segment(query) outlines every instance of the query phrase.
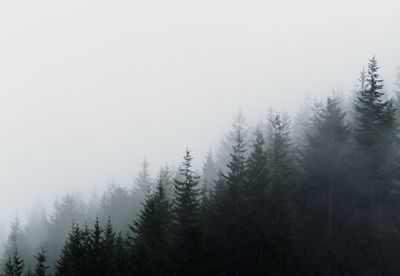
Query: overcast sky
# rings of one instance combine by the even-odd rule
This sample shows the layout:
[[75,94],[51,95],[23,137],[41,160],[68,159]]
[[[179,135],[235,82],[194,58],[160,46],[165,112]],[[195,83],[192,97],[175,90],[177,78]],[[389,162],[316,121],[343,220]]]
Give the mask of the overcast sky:
[[231,0],[191,1],[150,0],[138,1],[76,1],[13,1],[0,2],[0,191],[1,197],[0,220],[6,220],[17,213],[21,216],[37,201],[49,202],[68,191],[81,191],[88,195],[95,185],[99,188],[104,187],[113,177],[122,185],[130,186],[145,156],[155,172],[163,162],[179,163],[186,147],[192,149],[198,167],[209,148],[215,145],[223,132],[228,130],[233,114],[241,108],[252,123],[266,115],[269,106],[293,112],[306,95],[325,96],[333,89],[349,92],[357,80],[360,70],[372,55],[377,55],[388,89],[392,85],[400,59],[400,4],[396,1],[327,1],[321,0],[267,1],[235,1]]

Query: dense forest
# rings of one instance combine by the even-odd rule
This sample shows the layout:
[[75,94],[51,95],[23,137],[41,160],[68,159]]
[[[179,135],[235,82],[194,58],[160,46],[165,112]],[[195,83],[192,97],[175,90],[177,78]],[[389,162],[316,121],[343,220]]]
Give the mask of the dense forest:
[[223,140],[214,154],[210,151],[206,158],[201,172],[194,171],[190,149],[184,152],[182,164],[177,169],[167,165],[161,168],[157,176],[150,176],[147,162],[143,163],[142,170],[135,180],[135,185],[128,188],[112,183],[102,196],[95,196],[88,202],[71,193],[56,201],[54,210],[48,217],[42,208],[33,209],[26,224],[22,225],[17,218],[13,223],[3,253],[3,270],[8,275],[216,275],[400,275],[400,156],[398,120],[400,116],[400,85],[391,93],[384,87],[377,60],[374,56],[369,61],[367,69],[361,71],[359,82],[350,99],[333,93],[323,101],[306,102],[292,121],[285,112],[272,112],[256,126],[250,126],[241,112],[235,117],[231,132]]

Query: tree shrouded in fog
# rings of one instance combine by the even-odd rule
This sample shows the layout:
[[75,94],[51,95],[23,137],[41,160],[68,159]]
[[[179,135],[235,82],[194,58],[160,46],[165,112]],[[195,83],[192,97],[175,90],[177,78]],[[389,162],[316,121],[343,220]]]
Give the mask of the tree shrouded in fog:
[[112,182],[102,194],[86,204],[77,194],[68,194],[57,201],[49,217],[41,208],[33,210],[24,226],[16,219],[12,224],[2,260],[3,270],[9,275],[268,275],[399,275],[400,235],[400,152],[398,122],[399,99],[390,99],[381,80],[377,58],[369,59],[368,70],[363,70],[351,105],[336,93],[332,93],[323,101],[315,100],[313,106],[308,99],[295,119],[293,127],[287,113],[270,111],[268,116],[255,127],[248,125],[242,112],[234,117],[232,129],[214,155],[211,150],[203,163],[200,174],[195,173],[191,151],[187,150],[178,171],[169,165],[164,165],[154,177],[149,174],[147,161],[143,163],[134,185],[124,186]]
[[182,275],[189,274],[199,266],[199,262],[201,243],[200,214],[200,208],[199,195],[200,191],[198,186],[199,178],[192,169],[192,157],[191,153],[187,148],[180,170],[180,179],[175,179],[173,212],[174,220],[173,235],[174,233],[175,259],[175,263],[178,273]]
[[47,265],[47,257],[46,252],[43,247],[42,247],[39,253],[36,253],[38,254],[34,256],[37,262],[36,267],[35,265],[34,275],[37,276],[45,276],[47,275],[47,271],[49,267]]

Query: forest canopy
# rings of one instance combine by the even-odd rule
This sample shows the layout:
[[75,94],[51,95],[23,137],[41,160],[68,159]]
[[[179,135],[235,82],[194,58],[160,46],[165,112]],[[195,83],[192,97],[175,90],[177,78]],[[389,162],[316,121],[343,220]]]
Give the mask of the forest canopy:
[[195,170],[190,149],[184,150],[182,164],[177,168],[166,165],[154,176],[149,173],[148,164],[145,160],[133,186],[127,188],[113,182],[101,197],[85,202],[77,195],[69,193],[55,203],[54,211],[48,216],[43,208],[33,209],[27,221],[23,226],[17,218],[12,222],[2,258],[2,270],[9,275],[203,275],[399,275],[400,235],[400,155],[398,122],[400,117],[400,84],[391,94],[385,88],[376,57],[371,57],[365,71],[361,71],[359,81],[350,99],[332,92],[324,101],[306,102],[292,120],[287,113],[273,111],[257,125],[251,126],[240,111],[234,118],[232,128],[215,152],[211,151],[206,157],[201,172]]

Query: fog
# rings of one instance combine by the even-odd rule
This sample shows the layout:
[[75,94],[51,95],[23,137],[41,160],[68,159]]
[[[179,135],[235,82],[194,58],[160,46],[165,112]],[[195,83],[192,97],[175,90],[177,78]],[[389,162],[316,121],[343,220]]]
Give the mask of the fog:
[[55,199],[70,191],[79,191],[88,197],[94,189],[101,190],[114,179],[117,183],[127,187],[131,185],[145,157],[150,163],[150,169],[153,174],[166,162],[179,163],[186,147],[192,149],[195,167],[199,169],[209,148],[213,148],[230,126],[232,115],[241,109],[252,123],[264,118],[270,106],[294,114],[306,95],[320,98],[334,90],[349,93],[357,82],[359,72],[372,55],[377,55],[386,86],[389,91],[396,75],[396,66],[400,64],[399,5],[396,1],[231,1],[73,1],[65,2],[53,1],[3,1],[0,5],[0,192],[2,196],[1,221],[6,225],[16,214],[23,219],[30,208],[38,202],[51,207]]

